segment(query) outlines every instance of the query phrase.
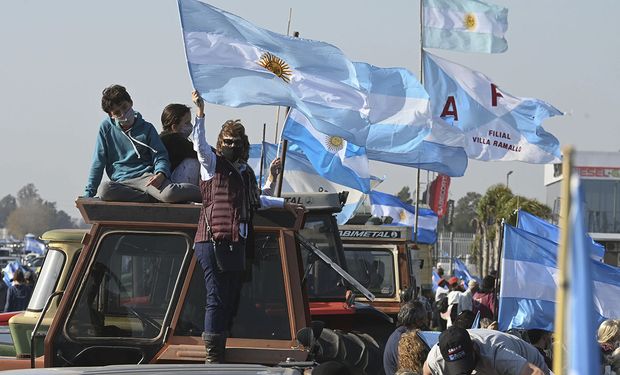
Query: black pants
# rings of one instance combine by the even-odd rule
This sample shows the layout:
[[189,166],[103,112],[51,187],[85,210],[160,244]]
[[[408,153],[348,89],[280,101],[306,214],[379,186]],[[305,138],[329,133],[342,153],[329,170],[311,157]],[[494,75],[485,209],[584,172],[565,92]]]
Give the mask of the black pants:
[[232,319],[236,313],[243,279],[243,270],[239,270],[229,271],[220,269],[217,264],[213,242],[195,242],[195,255],[203,270],[206,290],[206,303],[204,325],[204,332],[208,334],[224,334],[229,331]]

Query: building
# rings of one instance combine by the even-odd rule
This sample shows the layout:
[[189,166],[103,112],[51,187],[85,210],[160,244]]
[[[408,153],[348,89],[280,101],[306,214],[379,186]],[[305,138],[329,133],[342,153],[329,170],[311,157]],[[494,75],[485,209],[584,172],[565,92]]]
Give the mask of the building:
[[[590,152],[576,151],[573,160],[576,170],[582,178],[582,188],[584,192],[587,212],[585,219],[588,232],[592,238],[606,247],[605,263],[616,266],[620,265],[620,152]],[[559,216],[562,174],[561,164],[545,165],[544,182],[546,189],[546,202],[553,210],[553,217],[556,225]]]

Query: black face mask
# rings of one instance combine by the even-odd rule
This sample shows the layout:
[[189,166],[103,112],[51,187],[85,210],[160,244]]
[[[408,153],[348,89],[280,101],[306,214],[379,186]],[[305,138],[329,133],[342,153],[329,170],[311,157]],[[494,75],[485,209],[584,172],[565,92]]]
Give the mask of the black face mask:
[[241,158],[242,154],[242,148],[240,147],[228,147],[224,146],[226,147],[222,147],[221,152],[222,156],[231,162],[234,162]]

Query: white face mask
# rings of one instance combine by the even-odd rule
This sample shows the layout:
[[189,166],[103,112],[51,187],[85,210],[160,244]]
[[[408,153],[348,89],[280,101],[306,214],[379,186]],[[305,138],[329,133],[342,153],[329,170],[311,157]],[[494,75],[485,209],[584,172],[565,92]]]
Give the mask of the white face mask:
[[121,126],[126,126],[132,124],[135,116],[135,112],[131,106],[122,116],[115,119],[117,124]]
[[180,134],[185,138],[188,138],[191,134],[193,130],[193,126],[191,123],[187,123],[183,125],[178,132]]

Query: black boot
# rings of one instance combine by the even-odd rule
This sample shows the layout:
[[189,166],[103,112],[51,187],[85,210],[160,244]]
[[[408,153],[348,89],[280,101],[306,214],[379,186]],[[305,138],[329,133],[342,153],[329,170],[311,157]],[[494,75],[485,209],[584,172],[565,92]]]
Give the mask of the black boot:
[[226,335],[220,334],[216,334],[202,333],[202,339],[204,340],[205,346],[206,351],[205,364],[216,363],[224,363],[224,357],[226,341]]

